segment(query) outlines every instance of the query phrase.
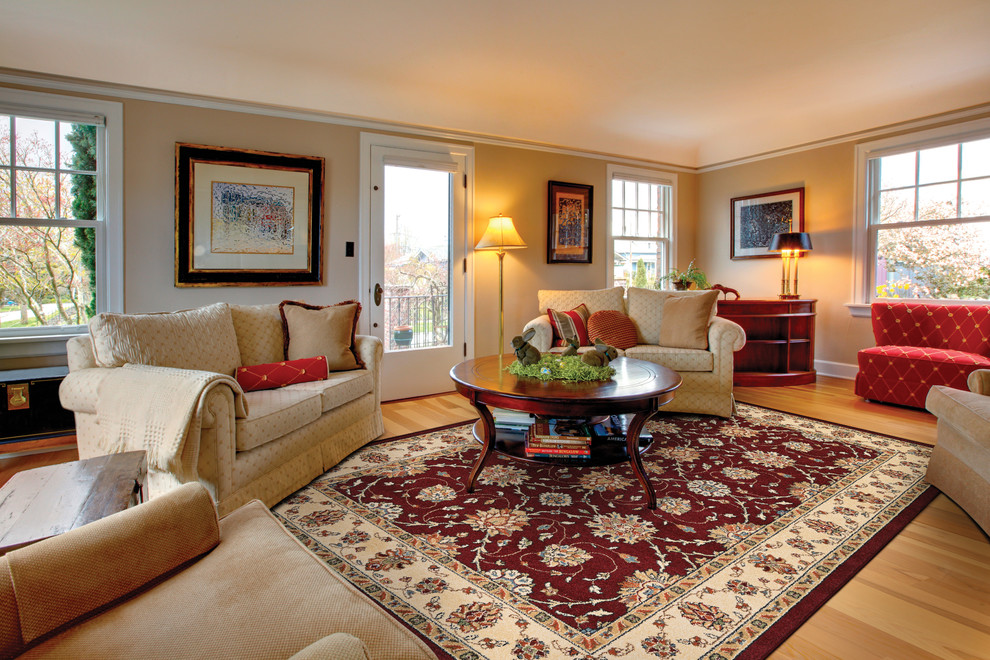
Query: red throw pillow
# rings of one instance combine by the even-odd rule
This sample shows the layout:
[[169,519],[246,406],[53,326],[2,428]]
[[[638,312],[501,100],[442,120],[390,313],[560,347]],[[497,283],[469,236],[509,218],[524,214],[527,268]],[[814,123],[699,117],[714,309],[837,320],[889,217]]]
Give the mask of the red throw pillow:
[[586,305],[582,303],[571,311],[563,312],[551,309],[547,310],[550,322],[553,328],[554,337],[553,346],[566,346],[568,342],[564,341],[568,337],[577,336],[581,346],[591,345],[586,326],[590,314]]
[[639,343],[635,325],[627,315],[617,310],[600,310],[591,315],[588,321],[587,328],[589,338],[593,341],[599,339],[616,348],[624,350],[635,346]]
[[325,380],[328,376],[328,367],[327,358],[321,355],[316,357],[282,361],[283,362],[238,367],[235,374],[238,383],[244,391],[252,391],[278,388],[297,383]]

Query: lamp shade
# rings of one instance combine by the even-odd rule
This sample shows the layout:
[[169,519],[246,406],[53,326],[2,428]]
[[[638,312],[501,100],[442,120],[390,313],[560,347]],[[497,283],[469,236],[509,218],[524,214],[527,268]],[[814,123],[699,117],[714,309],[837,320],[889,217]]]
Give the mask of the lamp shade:
[[774,234],[767,251],[776,252],[780,252],[784,250],[796,250],[807,251],[812,249],[812,245],[810,235],[805,232],[785,232]]
[[499,250],[523,248],[527,247],[525,243],[514,227],[512,218],[500,215],[490,218],[487,229],[475,248],[477,250]]

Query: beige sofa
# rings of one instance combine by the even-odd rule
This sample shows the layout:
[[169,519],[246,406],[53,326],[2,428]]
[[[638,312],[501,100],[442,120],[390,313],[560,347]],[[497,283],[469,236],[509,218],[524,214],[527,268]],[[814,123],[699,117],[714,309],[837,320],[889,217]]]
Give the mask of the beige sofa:
[[548,308],[563,311],[571,310],[584,303],[591,313],[601,310],[618,310],[628,315],[636,327],[638,345],[618,352],[628,357],[645,360],[668,367],[681,375],[683,382],[670,403],[664,406],[663,411],[709,414],[730,417],[735,409],[733,394],[733,353],[745,346],[745,332],[737,323],[713,315],[708,318],[707,349],[665,347],[659,344],[665,303],[670,296],[697,295],[695,291],[687,292],[659,291],[632,287],[624,294],[622,287],[600,290],[538,290],[538,307],[541,315],[527,323],[523,331],[533,328],[537,331],[530,343],[544,353],[552,349],[553,329],[547,314]]
[[251,499],[259,499],[270,507],[384,432],[380,403],[381,340],[370,336],[353,335],[354,351],[365,367],[330,373],[327,380],[294,384],[280,389],[243,392],[232,376],[237,367],[278,362],[285,359],[286,342],[278,304],[248,306],[220,303],[190,311],[147,315],[99,315],[90,322],[90,334],[68,341],[69,373],[60,387],[61,405],[75,413],[79,458],[138,449],[148,450],[149,473],[146,488],[151,498],[184,483],[198,480],[206,486],[223,516]]
[[300,544],[259,501],[252,501],[219,520],[207,491],[200,484],[187,484],[143,504],[0,557],[0,657],[49,658],[195,658],[371,660],[425,660],[436,657],[424,643]]
[[937,417],[937,438],[927,470],[927,480],[958,504],[990,536],[990,369],[980,369],[969,374],[967,382],[970,392],[940,385],[931,387],[926,398],[926,408]]

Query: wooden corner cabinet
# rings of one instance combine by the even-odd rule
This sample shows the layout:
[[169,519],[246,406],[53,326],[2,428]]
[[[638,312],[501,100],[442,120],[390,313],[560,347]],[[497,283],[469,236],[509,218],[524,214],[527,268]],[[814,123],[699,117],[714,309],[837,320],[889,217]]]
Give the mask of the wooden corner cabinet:
[[746,345],[734,354],[734,386],[779,386],[815,383],[814,354],[815,300],[807,299],[786,300],[776,299],[737,299],[718,301],[717,315],[740,324],[746,333]]

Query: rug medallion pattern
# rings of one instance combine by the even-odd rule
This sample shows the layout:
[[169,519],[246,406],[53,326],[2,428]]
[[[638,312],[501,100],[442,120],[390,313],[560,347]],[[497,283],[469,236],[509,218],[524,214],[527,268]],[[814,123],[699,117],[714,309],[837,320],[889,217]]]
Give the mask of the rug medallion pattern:
[[643,460],[657,493],[658,509],[646,510],[642,490],[628,464],[591,468],[574,465],[539,465],[493,455],[480,476],[476,493],[465,493],[464,483],[479,449],[468,425],[364,448],[272,509],[296,536],[346,578],[454,658],[733,658],[739,655],[929,487],[923,479],[930,447],[742,404],[733,419],[688,415],[660,415],[648,424],[657,441]]

